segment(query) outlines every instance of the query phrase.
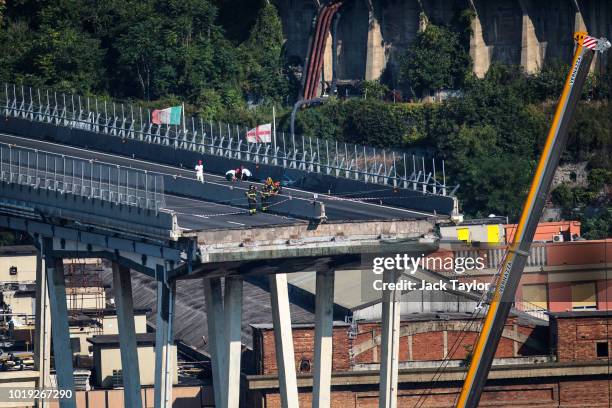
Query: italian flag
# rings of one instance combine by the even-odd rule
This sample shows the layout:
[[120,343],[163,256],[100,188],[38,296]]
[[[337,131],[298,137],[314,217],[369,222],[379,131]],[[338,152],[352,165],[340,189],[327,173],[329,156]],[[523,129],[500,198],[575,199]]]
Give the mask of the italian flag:
[[172,125],[180,125],[181,120],[182,106],[175,106],[164,109],[158,110],[154,110],[152,113],[152,123],[159,125],[163,124]]

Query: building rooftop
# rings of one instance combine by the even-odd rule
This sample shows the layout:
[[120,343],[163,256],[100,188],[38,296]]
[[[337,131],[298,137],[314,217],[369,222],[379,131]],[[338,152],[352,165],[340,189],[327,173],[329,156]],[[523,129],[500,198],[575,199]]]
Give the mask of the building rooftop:
[[72,312],[74,313],[69,313],[68,320],[69,322],[69,326],[74,327],[81,327],[98,326],[101,324],[91,317],[80,313],[76,313]]
[[[196,280],[181,280],[177,281],[174,328],[175,336],[189,346],[201,352],[206,352],[208,348],[207,315],[205,305],[204,291],[202,279]],[[271,309],[270,295],[266,287],[268,281],[266,277],[250,277],[244,281],[243,291],[242,344],[248,347],[252,347],[252,329],[248,323],[255,322],[270,322],[272,318]],[[147,323],[149,327],[155,327],[155,317],[157,293],[157,289],[155,280],[143,274],[133,272],[132,277],[134,307],[151,309],[153,313],[148,316]],[[292,294],[290,307],[292,322],[297,323],[314,323],[314,299],[311,305],[307,304],[307,299],[297,297]],[[112,271],[108,268],[104,268],[100,275],[105,284],[110,284],[112,280]]]
[[[273,330],[273,323],[256,323],[254,324],[249,324],[252,328],[260,330]],[[314,328],[316,324],[312,323],[295,323],[291,325],[293,329]],[[333,324],[334,327],[350,327],[350,324],[340,321],[334,321]]]
[[550,316],[557,318],[568,318],[591,317],[608,317],[612,318],[612,310],[584,310],[580,311],[556,312],[549,312]]
[[36,248],[32,245],[14,245],[10,246],[0,246],[0,256],[20,256],[35,255],[37,252]]
[[[119,347],[119,334],[113,334],[111,335],[96,335],[92,337],[86,340],[95,346],[104,347]],[[137,333],[136,336],[137,346],[155,346],[155,333]]]
[[[89,308],[79,309],[79,311],[86,315],[103,313],[103,316],[116,316],[117,312],[116,308],[112,308],[108,308],[100,309],[93,309]],[[141,308],[134,308],[133,312],[135,316],[136,315],[145,315],[151,312],[151,308],[147,307]]]

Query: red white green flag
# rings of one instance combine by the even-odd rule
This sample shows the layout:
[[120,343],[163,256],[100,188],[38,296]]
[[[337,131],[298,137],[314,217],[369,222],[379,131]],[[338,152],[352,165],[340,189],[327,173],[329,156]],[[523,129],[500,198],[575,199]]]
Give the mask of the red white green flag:
[[172,125],[180,125],[181,120],[182,106],[175,106],[164,109],[158,110],[154,110],[152,113],[152,123],[159,125],[163,124]]

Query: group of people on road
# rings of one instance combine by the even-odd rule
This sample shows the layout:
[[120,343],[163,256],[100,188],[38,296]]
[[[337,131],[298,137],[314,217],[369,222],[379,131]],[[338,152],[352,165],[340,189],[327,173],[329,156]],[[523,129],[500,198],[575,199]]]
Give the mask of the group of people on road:
[[[252,215],[256,214],[257,209],[258,195],[259,197],[261,212],[267,212],[270,205],[270,198],[279,194],[280,194],[282,187],[280,181],[274,181],[272,177],[268,177],[258,191],[254,184],[251,184],[245,194],[248,202],[249,214]],[[228,170],[225,174],[227,181],[235,182],[238,181],[249,181],[253,176],[250,170],[241,165],[239,168]],[[204,182],[204,170],[202,160],[199,160],[195,167],[196,177],[197,181]]]
[[[246,181],[252,179],[252,174],[250,170],[241,165],[240,167],[235,169],[231,169],[224,174],[227,180],[232,182],[239,181]],[[204,168],[202,160],[198,160],[198,161],[195,167],[196,179],[197,181],[204,182]]]
[[247,181],[251,179],[252,177],[252,173],[248,169],[241,165],[240,167],[235,169],[231,169],[225,173],[225,176],[228,181],[233,181],[231,182],[240,181]]
[[257,210],[257,198],[259,195],[260,203],[260,208],[262,212],[267,212],[270,205],[270,201],[272,197],[278,195],[281,191],[281,184],[277,180],[276,182],[269,176],[259,190],[255,187],[252,183],[246,193],[249,209],[249,214],[252,215],[256,214]]

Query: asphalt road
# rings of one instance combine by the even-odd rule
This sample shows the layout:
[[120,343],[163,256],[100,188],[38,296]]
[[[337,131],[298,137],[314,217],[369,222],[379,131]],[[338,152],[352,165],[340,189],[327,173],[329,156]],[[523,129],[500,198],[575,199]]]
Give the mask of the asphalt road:
[[[241,228],[253,226],[298,223],[299,220],[268,214],[248,215],[244,209],[231,206],[170,195],[166,194],[167,209],[175,210],[178,214],[180,226],[191,229],[212,228]],[[0,133],[0,142],[61,154],[87,159],[93,159],[104,162],[170,175],[179,175],[186,178],[195,179],[194,170],[165,165],[143,160],[50,142],[31,139]],[[330,196],[322,194],[316,194],[317,200],[325,203],[328,219],[348,221],[403,219],[420,219],[435,216],[432,214],[385,206],[365,201],[360,201]],[[227,185],[233,184],[234,189],[246,189],[248,185],[244,183],[230,183],[222,176],[214,174],[206,173],[204,177],[206,182]],[[295,199],[302,199],[311,201],[315,195],[311,192],[289,188],[283,188],[283,194],[289,194]]]

